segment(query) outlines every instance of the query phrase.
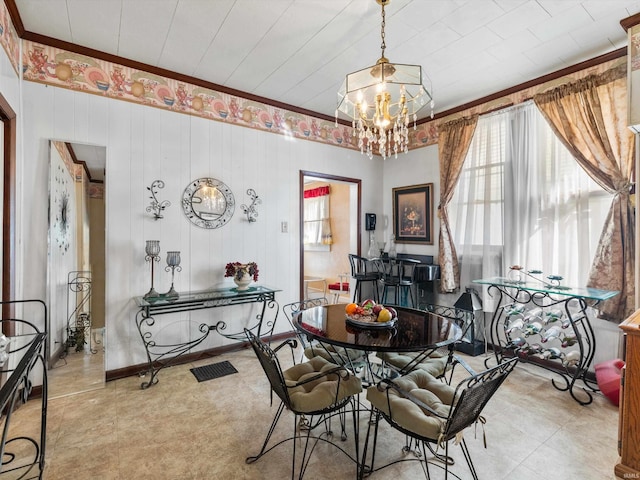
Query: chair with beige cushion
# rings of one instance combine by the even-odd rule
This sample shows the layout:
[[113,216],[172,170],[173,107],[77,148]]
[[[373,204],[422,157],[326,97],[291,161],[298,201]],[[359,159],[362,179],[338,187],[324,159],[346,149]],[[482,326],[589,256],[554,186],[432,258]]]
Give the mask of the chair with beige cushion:
[[466,369],[469,374],[475,374],[474,370],[470,367],[464,359],[455,354],[456,348],[465,336],[470,326],[460,312],[452,307],[438,307],[437,310],[428,310],[428,311],[442,316],[456,323],[461,331],[461,339],[435,351],[428,354],[428,355],[423,352],[379,352],[376,354],[383,362],[383,367],[390,367],[391,371],[395,371],[402,375],[407,373],[415,369],[420,369],[450,384],[453,377],[454,370],[457,365],[461,365]]
[[[372,405],[371,420],[364,447],[361,471],[363,475],[373,473],[396,463],[409,460],[419,461],[428,480],[430,478],[429,465],[433,463],[445,469],[445,479],[448,478],[449,468],[453,464],[453,460],[449,455],[449,442],[453,440],[460,445],[473,479],[478,479],[463,433],[466,428],[478,422],[484,423],[485,419],[481,417],[483,409],[513,369],[518,358],[512,358],[492,368],[466,378],[454,388],[439,380],[425,371],[417,369],[402,377],[392,380],[386,379],[367,389],[367,399]],[[376,468],[375,457],[380,418],[384,418],[391,427],[398,430],[414,441],[419,452],[419,457],[403,457]],[[374,430],[373,444],[370,464],[367,464],[367,452],[372,425]],[[444,448],[444,455],[434,452],[431,445]],[[436,460],[427,460],[427,447],[431,453],[436,454]],[[412,448],[407,444],[402,450],[406,453]]]
[[[257,455],[246,457],[246,463],[251,464],[278,446],[288,441],[293,441],[291,477],[302,479],[307,468],[313,451],[318,442],[330,443],[356,464],[356,476],[359,476],[359,449],[357,423],[359,410],[357,401],[354,397],[362,391],[360,380],[345,368],[331,363],[321,357],[315,357],[306,362],[296,364],[283,371],[276,352],[285,346],[295,348],[296,340],[290,339],[273,349],[250,331],[245,328],[245,333],[269,381],[272,401],[274,392],[279,397],[280,402],[261,449]],[[349,410],[352,415],[353,425],[354,449],[351,454],[346,448],[332,441],[331,423],[332,417],[338,417],[341,428],[341,441],[346,441],[346,417]],[[293,436],[270,443],[279,420],[286,409],[295,415]],[[300,443],[304,448],[298,473],[296,475],[296,447]]]
[[394,370],[404,373],[414,369],[420,369],[425,371],[431,375],[439,378],[443,377],[450,365],[451,360],[449,351],[437,350],[424,358],[423,352],[379,352],[375,355],[383,361],[383,365],[388,365]]
[[326,298],[318,298],[298,302],[294,302],[283,305],[282,309],[285,316],[298,337],[303,348],[304,354],[309,359],[316,356],[320,356],[331,362],[345,366],[353,371],[357,370],[361,367],[364,360],[363,352],[359,350],[347,349],[316,341],[310,341],[295,328],[293,324],[293,317],[300,312],[309,308],[327,305],[328,303]]

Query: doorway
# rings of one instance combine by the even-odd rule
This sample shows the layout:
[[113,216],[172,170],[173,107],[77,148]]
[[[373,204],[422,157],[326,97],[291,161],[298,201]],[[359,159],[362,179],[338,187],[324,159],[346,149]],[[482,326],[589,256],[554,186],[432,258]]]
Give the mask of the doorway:
[[[361,224],[361,180],[357,179],[315,172],[300,170],[300,262],[299,299],[305,299],[309,290],[305,278],[321,279],[312,285],[317,295],[328,297],[329,293],[326,289],[327,284],[341,281],[340,275],[350,272],[348,253],[360,254]],[[335,194],[330,193],[329,202],[329,210],[331,229],[331,242],[322,249],[305,248],[305,238],[304,227],[305,223],[304,190],[317,185],[328,186],[331,193],[332,187]]]

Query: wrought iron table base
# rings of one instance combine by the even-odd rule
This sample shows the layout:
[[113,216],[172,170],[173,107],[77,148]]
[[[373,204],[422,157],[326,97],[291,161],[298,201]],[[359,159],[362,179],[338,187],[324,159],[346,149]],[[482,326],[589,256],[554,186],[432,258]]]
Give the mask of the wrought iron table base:
[[[144,346],[147,360],[148,368],[144,375],[149,375],[149,379],[141,383],[141,388],[146,389],[158,383],[158,374],[162,369],[179,363],[180,358],[205,341],[212,330],[229,340],[246,341],[246,336],[243,331],[226,333],[227,323],[221,320],[211,324],[201,323],[198,328],[198,337],[186,342],[174,343],[158,343],[154,338],[152,330],[156,323],[156,315],[207,309],[241,304],[256,303],[262,304],[259,312],[256,316],[254,324],[246,328],[254,332],[259,336],[272,334],[277,318],[279,308],[275,298],[276,290],[258,286],[245,291],[238,291],[234,288],[191,293],[181,293],[176,297],[159,296],[156,300],[137,296],[135,300],[140,308],[136,315],[136,325]],[[265,313],[267,308],[276,310],[273,319],[265,320]]]

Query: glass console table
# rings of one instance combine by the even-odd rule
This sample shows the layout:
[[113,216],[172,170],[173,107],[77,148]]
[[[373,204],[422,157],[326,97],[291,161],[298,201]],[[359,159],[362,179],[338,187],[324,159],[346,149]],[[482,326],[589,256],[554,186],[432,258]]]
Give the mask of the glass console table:
[[[0,478],[42,478],[45,464],[47,395],[46,348],[45,342],[47,334],[40,332],[33,322],[20,319],[7,318],[0,320],[3,332],[0,336],[0,406],[1,410],[0,423],[2,430],[0,446]],[[27,401],[32,393],[39,393],[39,410],[29,410],[29,425],[33,426],[26,432],[16,431],[15,427],[10,428],[12,418],[19,406]],[[39,300],[0,302],[0,305],[11,304],[15,307],[20,303],[25,315],[34,315],[42,325],[46,325],[47,311],[46,304]],[[37,365],[42,375],[42,383],[41,392],[33,392],[32,372]]]
[[[139,309],[136,315],[136,324],[146,352],[150,379],[140,385],[143,390],[158,382],[157,373],[165,367],[176,364],[179,358],[204,341],[211,331],[215,331],[224,337],[232,340],[245,341],[244,327],[235,332],[226,333],[227,324],[226,320],[214,320],[210,323],[201,323],[194,338],[183,342],[171,343],[158,343],[154,337],[155,333],[153,328],[156,324],[156,316],[166,314],[252,303],[262,304],[253,324],[246,327],[258,336],[272,335],[279,309],[274,294],[280,290],[257,285],[244,290],[233,288],[222,288],[200,291],[179,293],[177,297],[158,296],[149,298],[135,297],[134,301]],[[267,308],[276,312],[274,316],[265,321],[265,313]]]
[[[533,363],[556,374],[562,379],[562,384],[552,380],[553,386],[562,391],[568,391],[575,400],[583,406],[592,403],[592,392],[599,391],[595,380],[587,375],[595,354],[596,340],[587,309],[618,294],[619,292],[588,288],[574,288],[529,280],[525,281],[502,277],[473,280],[477,284],[487,285],[489,295],[498,294],[498,300],[490,325],[488,342],[493,345],[495,360],[499,362],[506,357],[516,356],[522,361]],[[576,389],[576,382],[580,382],[582,388]],[[488,368],[491,357],[484,361]]]

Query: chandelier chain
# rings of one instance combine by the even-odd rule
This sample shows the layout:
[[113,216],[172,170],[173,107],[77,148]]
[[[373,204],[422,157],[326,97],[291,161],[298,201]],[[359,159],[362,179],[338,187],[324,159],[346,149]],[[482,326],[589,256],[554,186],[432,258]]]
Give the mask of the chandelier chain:
[[385,24],[386,26],[385,16],[384,1],[381,5],[382,9],[381,10],[381,15],[382,19],[381,24],[381,43],[382,57],[386,56],[385,55],[386,46],[385,39]]

